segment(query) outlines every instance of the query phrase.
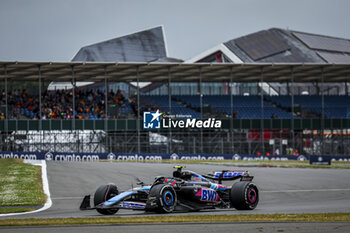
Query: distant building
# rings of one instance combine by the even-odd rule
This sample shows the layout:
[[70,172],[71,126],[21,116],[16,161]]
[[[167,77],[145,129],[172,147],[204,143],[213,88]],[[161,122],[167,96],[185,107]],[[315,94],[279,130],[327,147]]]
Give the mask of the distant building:
[[[289,30],[274,28],[264,30],[224,42],[197,55],[184,62],[186,63],[203,62],[226,63],[321,63],[339,63],[346,64],[350,63],[350,40],[346,39]],[[293,90],[287,88],[287,84],[281,84],[275,83],[268,85],[260,85],[266,94],[286,94],[292,91],[298,94],[304,93],[311,94],[318,94],[319,88],[314,86],[317,84],[305,84],[301,85],[295,84]],[[234,94],[243,94],[247,93],[254,94],[258,94],[259,88],[254,84],[242,84],[234,85],[233,90]],[[333,94],[343,93],[345,85],[340,83],[336,86],[333,82],[332,86],[326,86],[328,93]],[[223,91],[229,89],[224,85]]]
[[87,61],[91,62],[95,61],[98,62],[147,62],[167,57],[167,48],[163,28],[163,26],[157,27],[142,31],[94,44],[82,47],[72,60],[73,61],[78,61],[83,62]]
[[[137,32],[130,34],[105,41],[82,47],[71,61],[78,62],[157,62],[161,63],[168,62],[184,62],[180,59],[168,57],[167,46],[163,26],[159,26],[153,28]],[[135,83],[128,84],[126,83],[117,83],[115,84],[111,83],[108,88],[116,91],[118,88],[127,94],[135,92]],[[83,86],[96,89],[104,90],[104,84],[101,84],[89,82],[79,82],[76,86]],[[49,89],[69,89],[73,87],[70,83],[58,83],[54,82],[50,84]],[[140,87],[145,87],[151,84],[149,82],[140,83]]]
[[201,62],[257,63],[271,62],[274,63],[292,63],[296,62],[313,63],[350,63],[350,40],[346,39],[308,33],[274,28],[261,31],[224,42],[213,48],[207,50],[186,61],[186,63]]

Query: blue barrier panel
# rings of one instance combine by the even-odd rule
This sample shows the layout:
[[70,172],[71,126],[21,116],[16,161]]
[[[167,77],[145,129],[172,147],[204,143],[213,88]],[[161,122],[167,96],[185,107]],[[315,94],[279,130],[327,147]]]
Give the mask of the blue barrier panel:
[[[311,156],[305,155],[300,155],[296,156],[292,155],[278,155],[262,156],[243,154],[180,154],[172,153],[174,154],[150,153],[142,153],[138,154],[132,153],[80,153],[58,152],[18,152],[8,151],[6,152],[0,152],[0,158],[11,158],[22,159],[62,161],[84,161],[115,160],[120,160],[147,161],[152,161],[171,160],[175,161],[188,160],[245,160],[249,161],[256,160],[278,160],[282,161],[289,160],[309,160]],[[318,157],[327,157],[327,159],[341,161],[350,161],[350,156],[315,156],[319,159]]]
[[312,155],[314,156],[310,156],[310,164],[313,165],[331,165],[332,156],[320,156]]

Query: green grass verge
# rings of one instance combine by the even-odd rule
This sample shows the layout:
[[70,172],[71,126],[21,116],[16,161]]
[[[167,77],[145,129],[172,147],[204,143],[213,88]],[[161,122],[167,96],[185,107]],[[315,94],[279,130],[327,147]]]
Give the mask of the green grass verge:
[[335,161],[330,165],[310,165],[308,161],[286,160],[287,161],[265,160],[253,160],[249,161],[243,160],[178,160],[176,161],[172,160],[150,161],[145,161],[123,160],[114,160],[114,162],[129,162],[152,163],[161,163],[184,164],[221,164],[237,166],[237,165],[242,166],[269,166],[273,167],[294,168],[316,168],[339,169],[350,169],[350,162],[341,162]]
[[0,208],[0,214],[16,213],[25,212],[27,212],[35,210],[34,208]]
[[0,226],[19,226],[42,225],[71,225],[94,224],[126,224],[149,223],[189,223],[212,222],[283,222],[287,221],[294,222],[346,222],[350,221],[350,213],[326,213],[322,214],[265,214],[249,215],[245,214],[241,215],[200,215],[178,216],[170,216],[172,215],[164,216],[130,217],[112,217],[90,218],[60,218],[40,219],[36,218],[30,219],[6,219],[0,220]]
[[23,163],[23,161],[18,159],[0,159],[0,206],[30,206],[41,205],[45,203],[46,197],[43,191],[42,185],[41,174],[41,167]]

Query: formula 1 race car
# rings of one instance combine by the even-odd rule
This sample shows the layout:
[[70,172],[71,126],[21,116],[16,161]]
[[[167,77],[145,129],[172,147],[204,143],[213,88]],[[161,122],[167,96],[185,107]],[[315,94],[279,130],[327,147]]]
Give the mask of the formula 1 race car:
[[[246,171],[228,171],[224,170],[210,173],[206,175],[200,175],[191,171],[183,170],[184,166],[175,166],[176,170],[173,173],[173,177],[156,177],[154,183],[146,186],[143,182],[139,182],[140,187],[134,188],[123,192],[119,192],[116,184],[109,184],[100,186],[95,192],[93,201],[95,206],[91,209],[90,200],[90,195],[85,196],[80,206],[80,210],[87,210],[96,209],[100,214],[109,215],[115,214],[120,209],[126,209],[150,211],[169,213],[175,211],[198,211],[203,209],[228,208],[234,208],[238,210],[251,210],[255,209],[259,201],[259,191],[256,185],[250,181],[254,178]],[[222,181],[229,181],[231,180],[240,180],[231,186],[222,185]]]

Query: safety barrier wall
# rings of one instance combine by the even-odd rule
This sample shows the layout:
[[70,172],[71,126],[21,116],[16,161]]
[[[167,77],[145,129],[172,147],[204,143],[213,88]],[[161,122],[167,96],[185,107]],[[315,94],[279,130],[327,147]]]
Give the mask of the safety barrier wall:
[[[283,161],[290,160],[309,160],[311,156],[305,155],[296,155],[298,156],[288,155],[260,156],[243,154],[174,154],[167,154],[145,153],[140,154],[126,153],[72,153],[50,152],[19,152],[7,151],[5,152],[0,152],[0,158],[8,158],[23,159],[57,161],[64,161],[71,162],[75,161],[82,162],[92,162],[101,160],[118,161],[137,161],[141,162],[146,161],[154,161],[171,160],[175,161],[188,160],[279,160]],[[325,156],[328,158],[338,161],[350,161],[350,156]]]

